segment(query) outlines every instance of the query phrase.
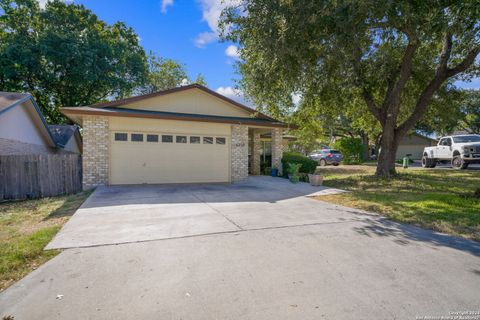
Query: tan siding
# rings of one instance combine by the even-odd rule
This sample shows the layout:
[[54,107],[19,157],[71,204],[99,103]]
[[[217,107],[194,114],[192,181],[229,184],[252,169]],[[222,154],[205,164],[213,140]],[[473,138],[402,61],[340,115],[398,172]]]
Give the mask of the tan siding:
[[[29,111],[30,107],[28,102],[23,104],[5,112],[0,118],[0,137],[4,139],[15,140],[20,142],[42,146],[48,146],[43,135],[35,124]],[[32,105],[30,109],[33,109]]]
[[225,101],[211,95],[198,89],[193,89],[191,90],[178,92],[134,102],[119,107],[127,108],[157,111],[184,113],[211,115],[242,117],[246,117],[251,116],[249,112]]

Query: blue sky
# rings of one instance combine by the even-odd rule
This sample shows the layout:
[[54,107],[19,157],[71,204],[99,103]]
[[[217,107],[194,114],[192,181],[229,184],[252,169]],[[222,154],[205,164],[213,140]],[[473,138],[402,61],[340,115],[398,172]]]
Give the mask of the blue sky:
[[[238,96],[239,92],[234,90],[235,84],[234,80],[239,78],[235,71],[236,51],[236,46],[231,43],[218,42],[218,18],[226,3],[236,0],[139,0],[74,0],[90,9],[101,19],[109,23],[120,21],[124,22],[135,30],[139,36],[141,45],[148,51],[153,51],[162,57],[171,58],[184,64],[191,80],[199,73],[203,74],[210,88],[222,94],[243,102]],[[456,82],[459,87],[480,89],[480,77],[468,83]],[[39,0],[41,5],[49,0]]]
[[240,77],[235,73],[236,47],[231,43],[223,43],[218,41],[217,24],[219,15],[224,6],[221,0],[143,0],[140,1],[124,0],[75,0],[75,3],[82,4],[93,11],[99,18],[110,24],[120,20],[133,28],[139,36],[141,45],[148,51],[153,51],[160,56],[173,59],[184,64],[189,75],[193,80],[199,73],[203,74],[210,88],[228,96],[236,98],[234,89],[235,85],[234,78]]

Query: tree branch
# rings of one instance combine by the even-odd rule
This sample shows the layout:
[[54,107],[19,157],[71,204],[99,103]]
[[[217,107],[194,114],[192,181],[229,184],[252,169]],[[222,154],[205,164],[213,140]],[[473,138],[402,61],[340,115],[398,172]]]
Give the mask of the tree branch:
[[464,71],[470,67],[474,62],[477,56],[480,52],[480,46],[477,46],[470,50],[467,55],[456,67],[447,69],[446,72],[447,77],[452,77]]
[[464,71],[474,63],[476,57],[480,52],[480,47],[478,46],[473,48],[462,61],[455,68],[451,69],[448,68],[448,61],[450,58],[452,46],[452,38],[451,34],[447,34],[444,40],[444,44],[440,58],[440,61],[434,77],[422,92],[411,115],[396,129],[396,133],[403,135],[418,122],[425,112],[434,93],[439,89],[446,79],[455,76],[455,75]]
[[[411,75],[412,69],[413,59],[416,51],[418,47],[418,39],[413,35],[412,35],[407,46],[399,68],[397,81],[389,81],[389,85],[382,106],[383,109],[388,110],[388,113],[393,113],[396,118],[400,104],[400,97],[403,90],[407,82]],[[395,79],[395,76],[391,77]]]
[[383,114],[382,116],[382,111],[376,104],[371,93],[364,88],[362,88],[362,96],[367,105],[368,108],[377,119],[381,122],[382,122]]

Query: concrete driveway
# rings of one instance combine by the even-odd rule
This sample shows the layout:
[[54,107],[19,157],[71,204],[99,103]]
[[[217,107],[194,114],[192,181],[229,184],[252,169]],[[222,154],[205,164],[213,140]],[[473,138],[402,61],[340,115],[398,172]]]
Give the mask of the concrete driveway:
[[311,187],[305,184],[294,185],[283,179],[257,177],[243,183],[232,185],[147,186],[99,188],[78,211],[50,244],[48,248],[69,248],[0,295],[0,316],[13,315],[17,319],[384,319],[414,319],[418,317],[450,316],[452,312],[479,311],[480,301],[480,244],[392,222],[377,216],[325,203],[305,197],[313,192],[332,192],[328,189]]

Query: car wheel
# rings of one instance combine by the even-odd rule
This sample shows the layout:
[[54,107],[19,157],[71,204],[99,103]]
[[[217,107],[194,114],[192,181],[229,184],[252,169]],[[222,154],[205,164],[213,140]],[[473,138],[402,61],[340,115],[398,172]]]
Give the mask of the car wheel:
[[451,163],[453,168],[456,169],[460,170],[462,169],[466,169],[468,166],[461,157],[462,156],[458,155],[452,158],[452,162]]
[[322,167],[327,165],[327,164],[326,160],[322,159],[319,161],[319,165],[322,166]]
[[338,166],[340,164],[338,163],[333,163],[333,166]]
[[431,162],[429,158],[425,155],[422,158],[421,163],[423,168],[430,168],[430,164]]

